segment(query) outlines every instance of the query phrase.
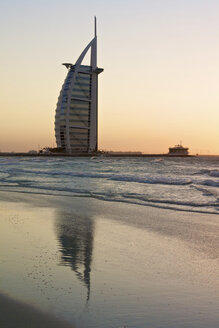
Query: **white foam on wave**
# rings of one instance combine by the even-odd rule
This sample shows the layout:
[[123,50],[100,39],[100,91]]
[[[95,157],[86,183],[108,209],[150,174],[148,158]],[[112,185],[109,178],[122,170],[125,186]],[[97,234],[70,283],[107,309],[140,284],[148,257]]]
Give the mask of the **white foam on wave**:
[[[219,203],[217,191],[219,187],[219,170],[217,170],[215,165],[206,169],[200,170],[199,162],[192,170],[188,163],[177,165],[170,163],[162,167],[155,162],[153,165],[140,161],[133,164],[128,160],[118,164],[115,160],[102,164],[96,161],[81,160],[79,161],[66,161],[62,159],[57,159],[45,161],[41,159],[35,160],[23,160],[23,163],[13,161],[12,165],[8,165],[4,162],[0,167],[0,190],[5,189],[18,192],[41,193],[49,195],[69,197],[88,197],[108,201],[125,202],[134,204],[190,211],[213,212],[218,213]],[[162,160],[157,163],[166,162]],[[207,167],[207,162],[203,167]],[[216,192],[208,191],[212,190]]]
[[142,177],[133,176],[119,175],[115,175],[110,178],[110,180],[122,181],[127,182],[133,182],[151,184],[157,184],[176,185],[187,185],[192,183],[192,180],[189,178],[180,178],[164,177],[166,176],[160,177],[148,177],[150,176]]
[[45,189],[43,188],[33,188],[29,190],[28,189],[11,189],[4,189],[8,192],[13,192],[22,193],[52,196],[73,197],[86,197],[109,202],[120,202],[129,204],[145,206],[149,206],[157,208],[173,210],[178,211],[190,212],[210,214],[219,214],[219,207],[217,203],[208,204],[204,204],[186,203],[156,200],[151,199],[142,201],[144,200],[137,196],[134,198],[130,199],[127,197],[121,197],[121,195],[111,194],[104,194],[86,191],[78,190],[71,193],[67,189],[65,194],[61,194],[56,192],[58,190],[52,190],[52,188]]
[[123,194],[124,198],[131,199],[136,199],[144,202],[148,202],[161,204],[165,204],[181,206],[201,207],[210,207],[219,205],[218,201],[214,201],[210,202],[206,200],[201,202],[185,200],[181,200],[177,199],[178,200],[170,199],[159,199],[150,197],[145,197],[138,194]]
[[[210,201],[204,200],[202,202],[198,201],[176,199],[176,196],[172,199],[156,198],[148,194],[148,195],[145,194],[143,195],[139,193],[123,192],[109,190],[104,192],[105,191],[95,191],[83,188],[66,187],[65,185],[59,186],[52,184],[43,185],[34,183],[30,184],[29,181],[21,180],[16,184],[8,184],[8,187],[16,187],[13,191],[22,192],[22,189],[30,192],[36,190],[41,191],[43,194],[63,196],[77,196],[88,197],[105,200],[106,201],[120,201],[130,203],[137,202],[139,205],[150,204],[148,203],[161,206],[161,205],[176,206],[181,208],[186,207],[200,207],[204,208],[215,207],[219,206],[219,203],[216,198],[214,201]],[[195,187],[198,191],[203,191],[203,188]],[[207,196],[214,196],[211,192]],[[7,186],[6,182],[2,187]]]
[[139,177],[135,175],[124,175],[105,173],[90,173],[74,172],[66,171],[64,172],[60,170],[56,171],[52,170],[44,171],[46,170],[33,170],[13,169],[9,169],[8,171],[11,175],[20,173],[21,174],[34,174],[38,175],[59,176],[63,176],[76,177],[81,178],[106,179],[114,181],[129,182],[138,183],[151,184],[155,184],[178,185],[187,185],[192,183],[192,180],[189,178],[177,178],[161,176],[158,177],[144,176]]

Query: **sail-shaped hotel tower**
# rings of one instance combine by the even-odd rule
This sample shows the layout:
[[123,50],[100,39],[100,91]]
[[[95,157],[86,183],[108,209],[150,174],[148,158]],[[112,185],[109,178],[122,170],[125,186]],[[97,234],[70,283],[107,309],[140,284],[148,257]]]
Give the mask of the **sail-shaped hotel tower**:
[[[55,122],[55,132],[57,147],[60,148],[69,153],[89,153],[97,151],[98,143],[98,74],[104,70],[97,67],[97,46],[96,23],[96,16],[95,18],[94,37],[83,51],[74,65],[70,63],[65,63],[68,72],[60,93],[56,109]],[[82,65],[83,59],[90,49],[90,66]]]

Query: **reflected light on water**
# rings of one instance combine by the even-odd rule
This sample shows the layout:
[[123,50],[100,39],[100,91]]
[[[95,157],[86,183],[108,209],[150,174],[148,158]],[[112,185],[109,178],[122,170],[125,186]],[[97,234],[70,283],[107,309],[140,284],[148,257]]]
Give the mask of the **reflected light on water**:
[[[4,202],[0,203],[1,208],[0,235],[1,291],[72,322],[87,327],[116,327],[123,326],[141,328],[146,327],[193,328],[216,327],[219,321],[218,310],[218,259],[215,251],[213,258],[209,249],[215,250],[218,222],[216,217],[195,215],[191,216],[181,213],[153,209],[84,199],[71,198],[66,201],[47,197],[42,200],[43,206],[20,203]],[[212,247],[209,242],[209,234],[212,234]],[[201,224],[205,218],[206,225]]]
[[55,224],[57,237],[59,244],[59,250],[61,253],[61,260],[60,264],[66,266],[70,266],[75,273],[78,279],[83,282],[87,289],[87,301],[89,301],[90,295],[90,276],[92,260],[93,242],[94,227],[95,223],[93,221],[90,217],[85,217],[73,214],[73,213],[65,211],[56,211],[56,217]]

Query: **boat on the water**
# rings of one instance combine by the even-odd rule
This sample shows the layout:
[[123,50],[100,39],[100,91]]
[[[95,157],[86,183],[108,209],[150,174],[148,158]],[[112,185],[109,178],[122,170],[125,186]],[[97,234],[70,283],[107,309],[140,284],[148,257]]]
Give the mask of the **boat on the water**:
[[168,155],[179,156],[185,156],[189,155],[189,148],[185,147],[184,147],[180,144],[177,145],[169,148],[169,152]]

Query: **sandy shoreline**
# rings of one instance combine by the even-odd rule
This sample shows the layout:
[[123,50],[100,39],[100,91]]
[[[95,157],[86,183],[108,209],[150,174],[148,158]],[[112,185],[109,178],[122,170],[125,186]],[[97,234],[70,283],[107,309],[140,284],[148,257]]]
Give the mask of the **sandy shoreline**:
[[5,295],[0,294],[0,327],[5,328],[64,328],[73,328],[75,327],[63,321],[48,314],[38,310],[26,304],[12,299]]
[[[211,321],[216,324],[217,316],[218,260],[219,242],[218,238],[219,228],[218,216],[204,214],[180,212],[127,204],[108,202],[86,198],[69,197],[0,192],[1,229],[7,233],[2,232],[0,261],[3,266],[2,276],[5,285],[0,287],[0,325],[6,328],[73,327],[69,324],[52,317],[53,313],[60,320],[65,319],[76,326],[91,327],[116,327],[131,324],[136,327],[159,326],[166,321],[166,327],[176,327],[178,318],[186,324],[194,319],[198,324],[190,327],[202,327]],[[173,316],[173,324],[167,320]],[[188,301],[191,308],[186,308]],[[96,312],[101,319],[95,317]],[[145,318],[145,308],[147,308],[147,313]],[[13,298],[23,301],[14,301]],[[8,247],[10,252],[7,257]],[[76,239],[71,238],[75,235]],[[72,252],[73,247],[76,251]]]

